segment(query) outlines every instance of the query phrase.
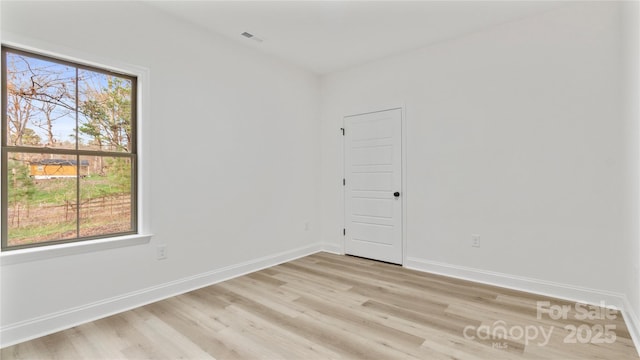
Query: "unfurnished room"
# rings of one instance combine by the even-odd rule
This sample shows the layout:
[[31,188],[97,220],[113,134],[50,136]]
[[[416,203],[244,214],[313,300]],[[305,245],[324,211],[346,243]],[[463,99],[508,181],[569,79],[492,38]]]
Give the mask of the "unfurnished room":
[[34,1],[0,0],[0,18],[2,107],[1,140],[0,358],[11,359],[640,359],[640,1]]

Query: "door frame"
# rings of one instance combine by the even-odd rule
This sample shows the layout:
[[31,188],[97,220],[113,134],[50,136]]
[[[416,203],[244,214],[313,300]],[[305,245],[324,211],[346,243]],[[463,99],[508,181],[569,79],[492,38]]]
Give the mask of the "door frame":
[[[342,172],[339,181],[341,185],[344,178],[346,178],[345,145],[345,138],[341,130],[345,128],[346,118],[356,116],[369,114],[393,110],[400,110],[401,114],[401,180],[402,209],[401,232],[402,264],[399,264],[404,267],[407,261],[407,201],[408,197],[407,178],[406,174],[407,170],[407,132],[406,109],[403,103],[399,106],[379,107],[374,110],[352,112],[342,117],[341,126],[339,134],[342,138],[340,142],[341,146],[340,157]],[[342,254],[346,254],[346,238],[341,230],[346,228],[346,191],[345,186],[341,186],[342,190],[342,204],[341,208],[342,216],[342,229],[339,230],[342,237],[341,245],[341,250]]]

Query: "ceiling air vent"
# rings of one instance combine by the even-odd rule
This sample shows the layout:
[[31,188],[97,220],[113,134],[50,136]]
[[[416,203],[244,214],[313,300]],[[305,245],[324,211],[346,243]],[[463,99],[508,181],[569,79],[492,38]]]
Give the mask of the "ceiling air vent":
[[240,35],[243,36],[254,41],[259,42],[263,42],[263,39],[259,38],[252,34],[248,32],[244,32]]

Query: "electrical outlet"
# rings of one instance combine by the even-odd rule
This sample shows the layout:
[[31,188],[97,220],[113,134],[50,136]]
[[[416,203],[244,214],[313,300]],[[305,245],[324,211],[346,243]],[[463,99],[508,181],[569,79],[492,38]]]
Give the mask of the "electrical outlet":
[[167,259],[167,246],[165,245],[158,245],[157,248],[157,260],[162,260]]
[[471,242],[471,246],[474,247],[480,247],[480,235],[474,234],[472,236]]

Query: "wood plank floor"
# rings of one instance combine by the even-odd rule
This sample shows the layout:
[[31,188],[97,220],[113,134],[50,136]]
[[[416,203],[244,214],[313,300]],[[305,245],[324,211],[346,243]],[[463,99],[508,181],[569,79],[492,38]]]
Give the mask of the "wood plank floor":
[[[319,253],[257,272],[1,350],[1,359],[358,359],[638,359],[637,354],[620,313],[609,314],[616,319],[603,319],[600,308],[583,307],[566,301],[409,270],[398,266],[353,257]],[[579,319],[587,311],[594,319]],[[538,303],[541,308],[554,310],[538,314]],[[566,306],[567,312],[557,311]]]

